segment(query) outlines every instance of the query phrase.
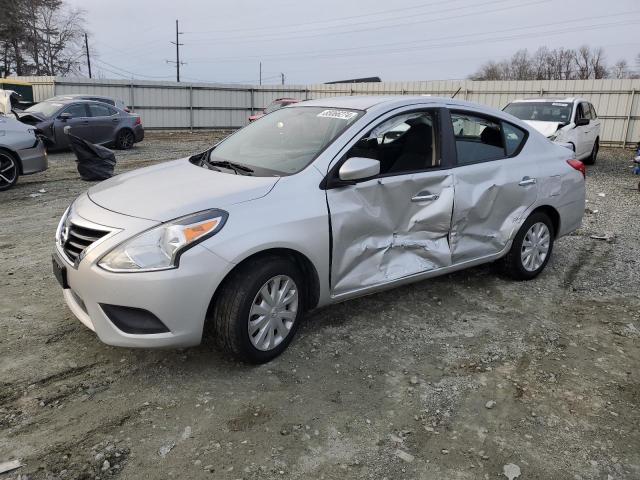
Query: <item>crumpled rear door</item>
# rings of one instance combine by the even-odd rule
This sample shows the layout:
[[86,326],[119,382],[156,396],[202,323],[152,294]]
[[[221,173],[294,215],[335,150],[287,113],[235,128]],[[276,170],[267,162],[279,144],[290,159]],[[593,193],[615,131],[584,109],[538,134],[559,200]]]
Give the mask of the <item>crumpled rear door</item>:
[[453,177],[449,169],[380,178],[327,191],[333,242],[331,283],[334,296],[386,283],[411,275],[451,265],[451,253],[448,238],[450,230],[454,198]]

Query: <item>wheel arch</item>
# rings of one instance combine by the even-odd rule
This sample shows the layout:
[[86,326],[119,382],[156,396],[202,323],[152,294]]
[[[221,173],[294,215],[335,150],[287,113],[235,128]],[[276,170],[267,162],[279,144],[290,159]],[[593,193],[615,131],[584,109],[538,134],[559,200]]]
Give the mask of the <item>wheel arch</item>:
[[234,272],[246,264],[259,258],[271,256],[276,256],[289,259],[299,268],[307,281],[304,286],[306,303],[306,310],[310,310],[314,308],[318,305],[320,294],[320,282],[319,275],[315,266],[311,260],[304,254],[294,249],[282,247],[264,249],[254,253],[246,257],[239,262],[230,270],[227,273],[218,286],[212,298],[207,311],[207,318],[209,317],[222,286]]
[[550,205],[543,205],[535,208],[529,215],[530,216],[536,213],[544,213],[551,219],[554,230],[554,238],[557,238],[561,225],[561,219],[558,210],[554,207]]
[[17,154],[17,153],[12,150],[11,149],[4,146],[0,145],[0,152],[5,153],[11,156],[15,160],[18,167],[19,173],[19,175],[23,175],[23,166],[20,158]]

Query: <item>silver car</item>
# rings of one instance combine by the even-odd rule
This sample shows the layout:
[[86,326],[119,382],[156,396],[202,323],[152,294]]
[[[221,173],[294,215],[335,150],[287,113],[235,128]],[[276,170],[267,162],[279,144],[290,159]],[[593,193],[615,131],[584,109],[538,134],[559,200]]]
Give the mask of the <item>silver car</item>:
[[[585,203],[584,167],[570,150],[554,144],[513,116],[472,103],[436,97],[369,97],[321,99],[299,103],[268,114],[201,154],[120,175],[95,186],[75,200],[62,217],[56,236],[53,267],[71,311],[106,344],[133,347],[181,347],[198,344],[207,333],[225,350],[248,362],[266,362],[282,352],[292,339],[306,310],[501,259],[507,272],[517,280],[537,277],[549,260],[555,240],[580,227]],[[453,125],[464,122],[464,132],[455,134]]]
[[44,171],[48,168],[48,157],[43,142],[35,133],[35,129],[18,121],[13,118],[0,115],[0,191],[5,190],[15,185],[21,175],[27,175]]

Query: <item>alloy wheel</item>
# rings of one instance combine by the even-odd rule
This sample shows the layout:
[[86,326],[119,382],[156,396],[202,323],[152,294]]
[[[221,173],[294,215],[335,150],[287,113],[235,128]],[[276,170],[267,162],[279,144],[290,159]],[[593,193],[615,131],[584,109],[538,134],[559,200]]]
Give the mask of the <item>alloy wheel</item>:
[[17,166],[14,159],[9,155],[0,153],[0,188],[5,187],[14,183],[16,179],[17,173]]
[[526,233],[522,243],[521,252],[521,260],[523,268],[530,272],[535,272],[543,265],[549,252],[551,239],[548,226],[544,222],[539,222],[532,225]]
[[134,138],[133,133],[132,133],[128,131],[125,131],[120,134],[120,147],[123,149],[127,149],[131,148],[134,142]]
[[298,288],[292,278],[286,275],[278,275],[268,280],[260,289],[255,297],[250,310],[248,321],[248,332],[250,341],[255,348],[262,351],[268,351],[277,347],[289,334],[297,316],[298,306]]

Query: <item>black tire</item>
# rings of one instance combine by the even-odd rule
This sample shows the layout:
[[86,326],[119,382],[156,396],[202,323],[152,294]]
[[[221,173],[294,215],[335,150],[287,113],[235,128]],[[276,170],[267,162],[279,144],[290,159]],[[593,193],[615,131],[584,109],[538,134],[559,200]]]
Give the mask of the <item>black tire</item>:
[[[529,280],[534,278],[540,274],[544,269],[552,254],[555,235],[555,230],[553,224],[548,215],[542,212],[536,212],[529,216],[523,224],[514,239],[513,243],[509,252],[502,260],[503,270],[507,275],[516,280]],[[522,259],[523,244],[528,233],[532,226],[542,222],[547,227],[549,235],[549,244],[546,256],[540,266],[534,270],[526,268]]]
[[119,131],[116,137],[115,145],[117,149],[123,150],[127,150],[133,147],[135,140],[135,135],[130,129],[124,129]]
[[0,191],[6,190],[14,186],[18,182],[20,171],[19,164],[14,155],[6,151],[0,150]]
[[[294,263],[282,257],[270,255],[258,258],[241,266],[231,273],[219,288],[205,324],[205,335],[212,338],[220,348],[244,362],[257,364],[268,362],[282,353],[287,347],[295,335],[305,308],[305,303],[303,283],[305,278]],[[249,327],[250,312],[257,295],[265,284],[276,276],[287,276],[294,281],[298,299],[295,317],[288,333],[276,346],[268,350],[262,350],[255,347],[250,338]]]
[[596,139],[593,146],[592,151],[589,157],[585,158],[583,162],[587,165],[593,165],[596,163],[599,150],[599,139]]

